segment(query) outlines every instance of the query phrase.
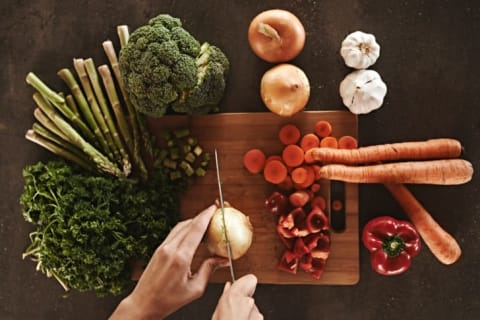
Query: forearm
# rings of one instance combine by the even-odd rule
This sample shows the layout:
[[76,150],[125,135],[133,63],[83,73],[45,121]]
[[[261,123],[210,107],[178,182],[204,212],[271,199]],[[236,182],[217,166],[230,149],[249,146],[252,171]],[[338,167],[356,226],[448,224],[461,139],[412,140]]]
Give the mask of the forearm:
[[166,317],[161,314],[156,310],[158,312],[150,312],[152,311],[138,303],[135,302],[131,295],[129,295],[120,302],[120,303],[110,317],[109,320],[137,320],[162,319]]

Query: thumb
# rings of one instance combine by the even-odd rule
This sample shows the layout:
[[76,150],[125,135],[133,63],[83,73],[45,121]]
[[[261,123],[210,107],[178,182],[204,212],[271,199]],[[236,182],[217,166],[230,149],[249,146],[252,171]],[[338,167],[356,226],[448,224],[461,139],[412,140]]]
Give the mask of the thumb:
[[231,285],[231,290],[232,290],[236,291],[245,296],[252,297],[255,291],[257,283],[257,277],[252,274],[248,274],[240,278]]

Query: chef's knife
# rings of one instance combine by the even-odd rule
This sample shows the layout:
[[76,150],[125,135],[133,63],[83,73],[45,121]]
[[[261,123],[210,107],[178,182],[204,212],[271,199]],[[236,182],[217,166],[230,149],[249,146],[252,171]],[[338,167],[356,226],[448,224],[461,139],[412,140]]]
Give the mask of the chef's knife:
[[216,168],[217,180],[220,202],[221,211],[225,242],[226,242],[227,253],[229,262],[230,271],[232,282],[236,281],[235,280],[235,275],[233,267],[233,262],[230,242],[229,241],[227,229],[225,221],[225,211],[223,194],[222,189],[222,183],[221,181],[219,165],[217,149],[215,149],[215,162]]

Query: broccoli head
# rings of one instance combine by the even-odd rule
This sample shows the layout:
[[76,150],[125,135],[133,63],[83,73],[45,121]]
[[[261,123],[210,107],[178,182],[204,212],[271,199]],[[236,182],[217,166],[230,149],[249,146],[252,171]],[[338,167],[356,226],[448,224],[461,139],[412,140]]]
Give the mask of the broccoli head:
[[132,104],[140,112],[150,116],[162,116],[171,108],[176,112],[192,114],[200,114],[218,110],[218,105],[224,94],[229,67],[229,62],[226,56],[219,48],[207,43],[200,44],[188,31],[183,28],[179,19],[166,14],[162,14],[149,20],[148,24],[140,27],[132,33],[127,44],[121,49],[119,61],[120,69],[125,86]]

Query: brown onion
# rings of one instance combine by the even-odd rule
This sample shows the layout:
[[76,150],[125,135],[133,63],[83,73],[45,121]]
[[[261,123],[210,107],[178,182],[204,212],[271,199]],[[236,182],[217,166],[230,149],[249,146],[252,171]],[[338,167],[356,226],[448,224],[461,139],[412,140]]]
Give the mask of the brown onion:
[[[251,246],[253,237],[253,227],[250,222],[249,218],[240,211],[227,205],[224,210],[225,225],[227,229],[227,234],[230,244],[233,260],[237,259],[244,255]],[[221,208],[218,208],[212,218],[206,233],[206,244],[209,251],[213,254],[224,257],[228,257],[227,249],[224,231],[224,227]]]
[[251,22],[248,31],[248,37],[249,43],[252,49],[257,56],[269,62],[273,63],[286,62],[293,59],[300,53],[304,46],[305,40],[305,31],[303,25],[297,17],[289,11],[278,9],[273,9],[259,13]]
[[261,80],[260,92],[262,100],[269,110],[281,116],[289,117],[303,109],[307,103],[310,95],[310,88],[309,81],[305,73],[299,68],[291,64],[280,64],[266,71]]

